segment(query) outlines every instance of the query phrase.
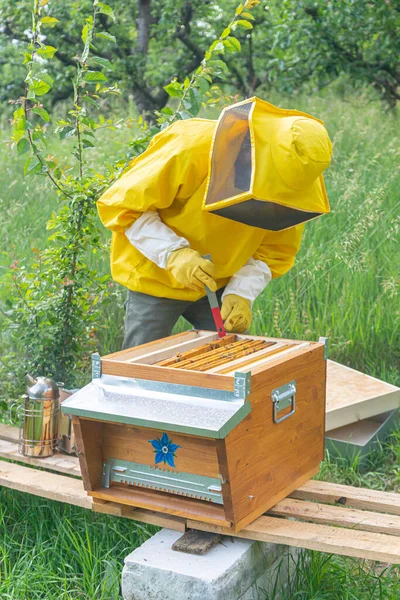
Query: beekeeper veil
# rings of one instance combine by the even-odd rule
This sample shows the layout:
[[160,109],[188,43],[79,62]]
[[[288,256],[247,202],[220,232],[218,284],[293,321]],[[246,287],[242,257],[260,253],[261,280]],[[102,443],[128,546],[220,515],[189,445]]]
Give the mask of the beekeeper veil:
[[327,132],[321,121],[307,114],[292,110],[281,109],[257,98],[252,98],[224,109],[218,121],[211,149],[209,170],[203,208],[220,216],[252,226],[273,231],[280,231],[310,220],[329,212],[329,204],[322,174],[323,170],[330,164],[332,148]]

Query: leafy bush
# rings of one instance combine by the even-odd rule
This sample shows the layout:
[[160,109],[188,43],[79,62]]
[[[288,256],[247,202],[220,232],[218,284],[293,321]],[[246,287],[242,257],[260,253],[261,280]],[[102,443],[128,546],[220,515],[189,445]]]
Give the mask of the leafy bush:
[[[49,375],[71,387],[82,384],[87,377],[90,353],[97,345],[96,333],[102,325],[102,314],[115,300],[114,286],[110,279],[88,265],[87,256],[102,249],[102,243],[96,224],[96,200],[126,168],[132,158],[144,150],[154,134],[175,120],[189,118],[198,114],[204,98],[211,106],[226,99],[218,87],[212,85],[212,77],[225,71],[225,64],[218,59],[222,51],[236,52],[241,46],[233,34],[236,30],[252,28],[249,10],[257,4],[257,0],[249,0],[238,7],[232,20],[206,52],[200,66],[181,83],[175,78],[166,87],[166,93],[176,100],[176,109],[165,108],[154,115],[155,125],[149,126],[141,116],[136,124],[139,134],[132,140],[125,156],[113,164],[108,164],[107,159],[95,169],[89,166],[86,156],[96,145],[96,133],[101,129],[111,129],[131,125],[130,121],[112,121],[101,114],[103,97],[120,93],[117,85],[108,83],[105,71],[109,65],[97,52],[97,40],[105,37],[112,41],[109,33],[97,29],[102,14],[111,19],[114,15],[110,5],[94,0],[92,16],[86,17],[81,33],[84,48],[76,58],[76,73],[73,80],[74,94],[73,105],[66,118],[57,121],[53,129],[50,114],[42,104],[42,98],[52,90],[54,82],[48,71],[48,63],[58,53],[56,48],[43,41],[42,30],[56,25],[59,21],[44,10],[48,0],[33,0],[31,41],[25,49],[24,60],[27,70],[24,93],[15,103],[12,141],[20,155],[28,154],[24,169],[25,176],[40,176],[49,179],[59,195],[59,209],[46,224],[50,233],[46,250],[32,249],[37,259],[28,267],[15,253],[9,257],[10,267],[4,279],[8,292],[3,312],[7,319],[7,347],[20,349],[19,355],[9,354],[12,363],[5,363],[4,372],[14,371],[13,364],[16,360],[24,371]],[[72,144],[69,159],[75,165],[66,164],[48,153],[48,144],[54,134],[64,143]]]

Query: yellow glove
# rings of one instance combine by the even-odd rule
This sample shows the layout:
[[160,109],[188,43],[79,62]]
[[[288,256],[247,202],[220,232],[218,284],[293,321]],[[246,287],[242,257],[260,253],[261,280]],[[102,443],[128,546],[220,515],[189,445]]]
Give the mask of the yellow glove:
[[225,328],[228,332],[244,333],[249,329],[252,320],[251,305],[250,301],[242,297],[235,294],[229,294],[223,298],[221,312],[221,316],[224,322]]
[[198,290],[204,290],[204,285],[208,286],[214,293],[217,289],[217,284],[213,278],[215,275],[215,265],[210,261],[202,257],[200,253],[190,248],[182,248],[171,253],[167,261],[166,268],[179,283],[191,289]]

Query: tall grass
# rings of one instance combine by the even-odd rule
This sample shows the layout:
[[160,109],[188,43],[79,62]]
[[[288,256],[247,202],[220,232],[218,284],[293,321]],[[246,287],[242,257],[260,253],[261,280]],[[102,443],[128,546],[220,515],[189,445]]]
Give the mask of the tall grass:
[[[394,383],[400,382],[400,273],[400,178],[398,168],[400,149],[398,142],[399,125],[395,116],[384,114],[378,104],[369,104],[361,97],[349,103],[331,95],[312,99],[271,99],[278,104],[304,110],[323,119],[333,140],[334,153],[333,163],[326,173],[326,182],[332,210],[330,214],[307,224],[302,246],[293,269],[281,279],[273,281],[255,303],[252,333],[316,340],[320,334],[330,336],[330,357]],[[43,178],[21,176],[22,161],[8,150],[4,136],[0,154],[3,167],[0,173],[0,222],[1,229],[0,252],[12,250],[17,258],[31,256],[31,247],[44,247],[46,237],[45,222],[57,205],[57,197]],[[100,353],[120,349],[122,333],[124,289],[120,287],[121,301],[104,319],[104,328],[100,335]],[[119,155],[127,136],[127,132],[105,132],[99,146],[90,155],[92,163],[104,162]],[[89,258],[105,272],[109,272],[109,259],[107,251]],[[9,259],[3,256],[0,260],[0,271],[8,268]],[[98,224],[106,241],[110,234]],[[178,328],[188,327],[186,323],[179,323]],[[7,292],[0,290],[0,299]]]
[[[400,385],[400,198],[398,122],[394,116],[383,113],[378,105],[368,104],[361,96],[348,103],[330,94],[312,99],[270,99],[278,105],[304,110],[323,119],[333,140],[334,160],[325,177],[332,210],[331,214],[306,225],[304,240],[294,268],[284,277],[271,283],[254,305],[253,333],[312,340],[327,334],[330,338],[330,357],[393,383]],[[113,600],[119,597],[119,580],[123,557],[150,534],[151,529],[131,522],[92,514],[75,507],[65,506],[2,489],[0,518],[0,598],[15,600],[67,600],[82,599]],[[44,224],[58,204],[55,193],[42,178],[22,178],[22,161],[8,150],[5,131],[0,149],[1,168],[0,173],[0,271],[8,268],[10,258],[2,253],[12,251],[16,257],[30,261],[32,247],[44,247],[47,235]],[[270,600],[280,597],[289,600],[394,600],[400,597],[398,571],[353,560],[306,552],[296,563],[294,579],[284,593],[278,586]],[[328,456],[318,476],[322,479],[380,489],[400,489],[400,433],[397,429],[388,442],[370,453],[366,467],[361,468],[356,458],[351,465]],[[104,327],[99,334],[101,354],[118,350],[122,340],[124,288],[120,288],[120,302],[104,318]],[[126,132],[106,133],[90,158],[95,162],[117,158],[126,139]],[[109,271],[107,250],[103,254],[90,257],[105,273]],[[9,350],[6,337],[0,335],[1,353]],[[176,328],[187,328],[188,324],[181,320]],[[0,298],[5,298],[6,290],[0,288]],[[102,229],[105,241],[109,233]]]
[[120,599],[119,586],[124,557],[141,544],[157,529],[126,520],[96,514],[77,507],[53,502],[2,488],[0,492],[0,599],[5,600],[114,600]]

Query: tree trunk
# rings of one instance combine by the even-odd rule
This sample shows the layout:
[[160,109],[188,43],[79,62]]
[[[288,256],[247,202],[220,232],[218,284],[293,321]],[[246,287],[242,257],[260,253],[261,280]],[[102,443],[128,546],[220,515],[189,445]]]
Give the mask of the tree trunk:
[[151,0],[139,0],[139,13],[137,21],[138,30],[137,41],[137,50],[146,56],[148,51],[150,29],[151,19],[150,9],[151,5]]

